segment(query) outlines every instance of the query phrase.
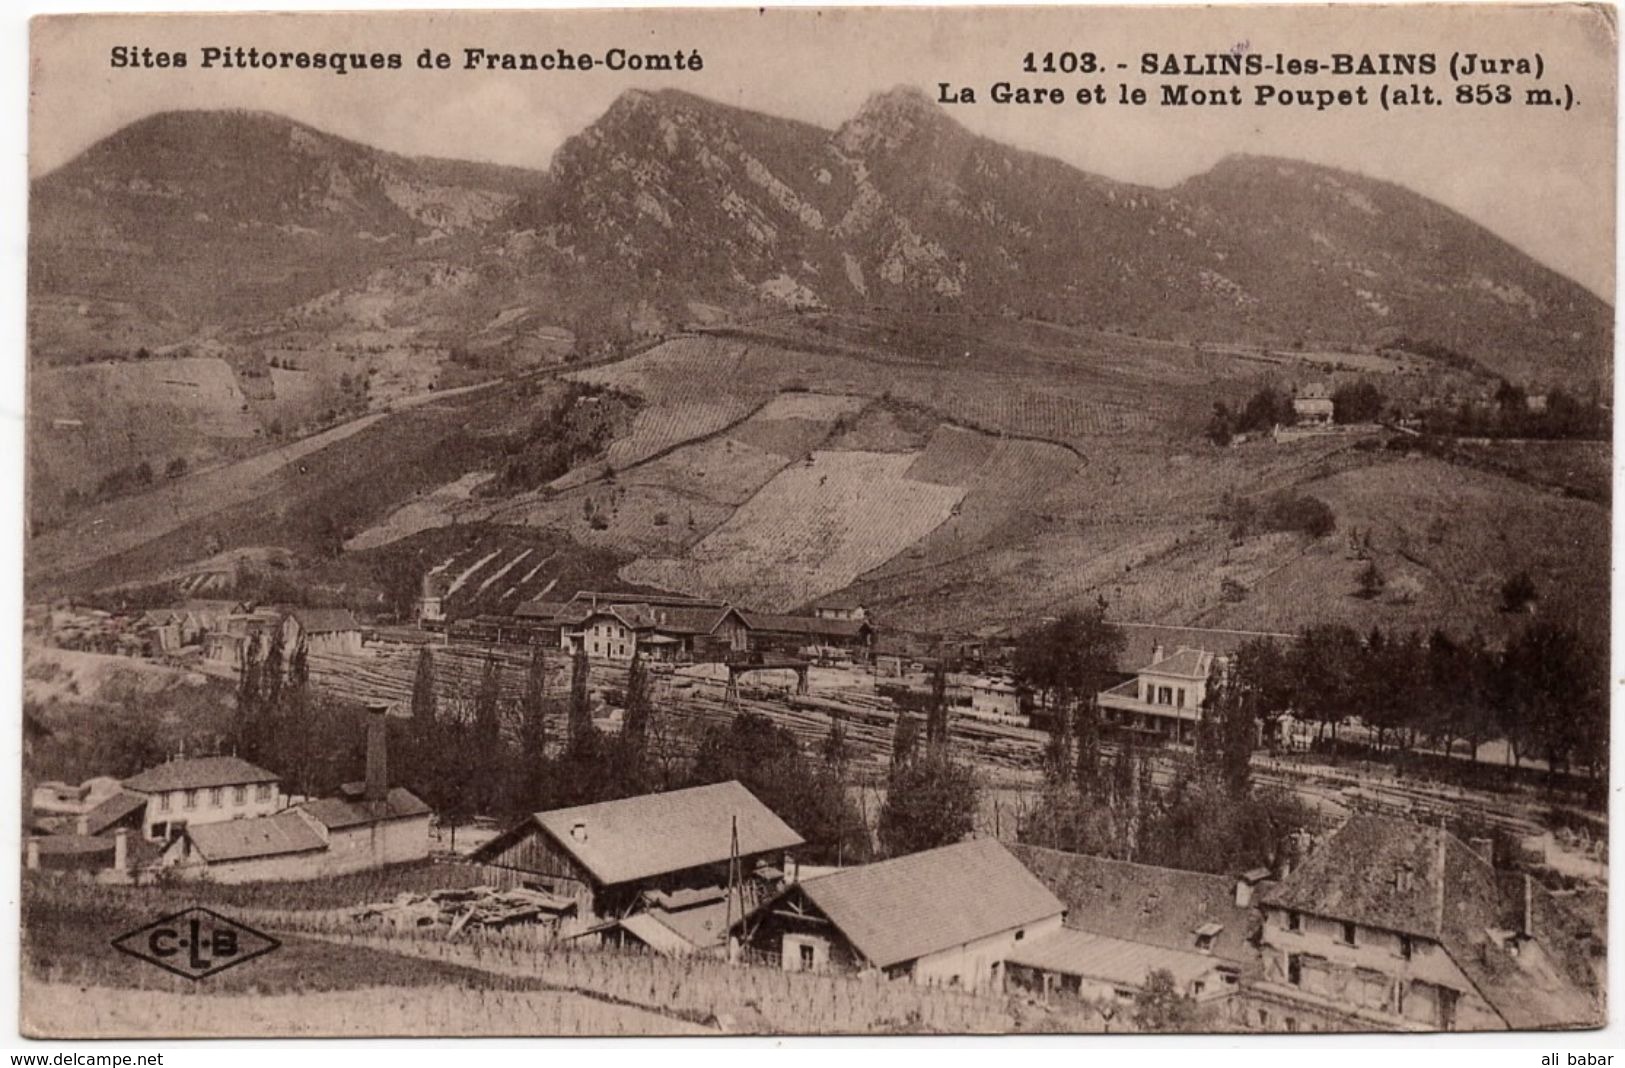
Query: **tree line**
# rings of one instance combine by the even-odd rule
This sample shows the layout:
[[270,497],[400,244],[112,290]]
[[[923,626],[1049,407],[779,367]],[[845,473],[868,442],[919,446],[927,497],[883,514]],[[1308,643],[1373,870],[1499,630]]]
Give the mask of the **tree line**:
[[[393,781],[412,789],[452,827],[481,815],[505,822],[536,812],[732,780],[739,781],[808,842],[799,855],[812,863],[859,864],[877,854],[877,843],[853,796],[856,785],[844,724],[836,716],[823,743],[808,753],[792,732],[759,713],[746,711],[695,732],[656,706],[648,666],[636,657],[629,666],[619,731],[606,731],[594,720],[588,658],[581,652],[572,657],[563,688],[551,691],[548,661],[539,647],[533,650],[520,697],[504,697],[503,667],[489,656],[471,692],[445,692],[438,682],[433,651],[420,650],[407,715],[389,717]],[[243,663],[238,694],[239,752],[299,785],[330,790],[361,765],[363,733],[353,707],[338,715],[311,695],[302,647],[284,665],[278,636],[264,656],[252,656]],[[945,682],[937,687],[922,747],[908,740],[894,759],[879,820],[879,849],[892,856],[957,841],[972,829],[977,788],[971,767],[948,755]],[[900,712],[901,732],[918,734],[917,717]]]
[[1314,724],[1317,741],[1336,747],[1339,727],[1357,720],[1369,731],[1368,749],[1400,759],[1421,748],[1447,753],[1460,741],[1474,754],[1486,740],[1505,739],[1514,767],[1527,755],[1540,756],[1553,774],[1582,770],[1598,782],[1606,780],[1608,752],[1607,650],[1564,623],[1535,619],[1501,648],[1492,648],[1480,634],[1461,641],[1438,629],[1428,635],[1375,629],[1365,635],[1336,623],[1306,627],[1294,642],[1250,639],[1218,664],[1210,677],[1191,751],[1145,747],[1132,732],[1114,732],[1109,746],[1097,696],[1121,677],[1115,665],[1126,641],[1099,605],[1032,628],[1018,638],[1013,667],[1019,689],[1031,695],[1048,730],[1041,795],[1020,833],[1024,840],[1056,848],[1188,870],[1229,872],[1276,865],[1293,832],[1312,825],[1314,815],[1292,795],[1251,783],[1252,757],[1261,743],[1279,740],[1287,716]]
[[1230,873],[1260,866],[1274,867],[1292,832],[1310,825],[1312,814],[1292,796],[1252,785],[1250,759],[1256,743],[1256,701],[1231,694],[1215,701],[1201,719],[1193,754],[1151,749],[1124,732],[1109,745],[1097,695],[1118,679],[1117,661],[1127,642],[1120,628],[1107,621],[1103,603],[1032,628],[1018,638],[1013,668],[1020,688],[1035,694],[1048,711],[1043,785],[1035,808],[1018,832],[1024,841],[1059,849],[1179,869]]

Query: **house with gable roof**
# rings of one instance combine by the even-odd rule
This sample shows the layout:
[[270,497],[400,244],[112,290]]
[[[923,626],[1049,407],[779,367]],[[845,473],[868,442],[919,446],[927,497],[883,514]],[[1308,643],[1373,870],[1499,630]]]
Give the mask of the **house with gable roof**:
[[1356,814],[1259,900],[1262,917],[1259,939],[1262,973],[1247,991],[1251,1026],[1266,1030],[1357,1030],[1464,1031],[1594,1027],[1604,1022],[1593,966],[1602,951],[1586,923],[1526,874],[1495,869],[1492,860],[1442,828]]
[[1182,993],[1205,1003],[1224,1001],[1225,1013],[1239,1022],[1233,1003],[1246,982],[1259,975],[1259,958],[1254,942],[1260,924],[1255,899],[1273,884],[1266,869],[1251,870],[1235,877],[1152,866],[1024,844],[1010,844],[1010,851],[1067,905],[1066,936],[1020,948],[1011,956],[1008,976],[1012,987],[1048,997],[1057,995],[1131,1002],[1154,970],[1168,970]]
[[144,829],[147,840],[161,842],[170,840],[187,827],[270,815],[283,807],[279,776],[232,755],[195,758],[177,758],[143,771],[123,781],[123,791],[145,799]]
[[891,979],[984,991],[1003,991],[1005,962],[1026,943],[1035,943],[1060,931],[1066,906],[997,839],[975,839],[798,881],[760,904],[735,926],[734,933],[755,956],[789,971],[877,972]]
[[1193,743],[1210,679],[1216,668],[1222,666],[1223,658],[1203,648],[1182,646],[1170,653],[1159,643],[1153,649],[1150,662],[1136,671],[1134,678],[1101,692],[1097,697],[1103,721],[1115,729],[1182,744]]
[[[589,925],[615,921],[647,909],[650,894],[708,890],[729,885],[730,862],[737,860],[741,893],[750,903],[783,880],[793,850],[803,844],[802,838],[736,780],[714,784],[536,813],[479,848],[470,859],[488,866],[498,878],[576,902],[576,921]],[[667,912],[681,911],[669,900],[662,899]]]

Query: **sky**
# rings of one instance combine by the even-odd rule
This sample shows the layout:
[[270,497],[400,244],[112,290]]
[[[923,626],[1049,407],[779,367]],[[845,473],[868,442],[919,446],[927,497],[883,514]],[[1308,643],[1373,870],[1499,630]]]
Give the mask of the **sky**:
[[[274,111],[339,135],[397,152],[545,167],[561,142],[591,123],[626,89],[680,88],[722,102],[835,128],[875,92],[910,84],[936,95],[939,82],[974,88],[981,100],[948,110],[971,130],[1117,180],[1169,187],[1235,152],[1275,155],[1341,167],[1404,185],[1455,209],[1611,301],[1614,284],[1616,42],[1613,24],[1594,7],[1425,6],[1380,8],[1336,7],[1103,8],[747,10],[114,16],[69,16],[34,20],[31,52],[30,175],[44,174],[119,128],[157,110],[241,107]],[[1334,53],[1434,52],[1445,65],[1453,52],[1540,58],[1545,76],[1489,79],[1574,90],[1574,109],[1446,105],[1405,109],[1199,108],[997,105],[985,99],[994,82],[1064,88],[1124,82],[1157,93],[1157,80],[1138,73],[1142,54],[1231,52],[1324,58]],[[701,53],[700,72],[511,72],[461,69],[462,50],[600,53],[616,45],[634,51]],[[202,70],[197,59],[206,45],[271,50],[401,52],[403,70],[354,72]],[[1428,78],[1263,77],[1241,81],[1293,87],[1403,86],[1424,80],[1449,97],[1455,84],[1444,72]],[[1108,68],[1099,75],[1023,73],[1026,53],[1090,51]],[[187,69],[112,69],[108,57],[115,46],[188,52]],[[452,54],[452,70],[421,71],[415,59],[425,47]],[[1191,86],[1229,85],[1237,79],[1190,78]]]

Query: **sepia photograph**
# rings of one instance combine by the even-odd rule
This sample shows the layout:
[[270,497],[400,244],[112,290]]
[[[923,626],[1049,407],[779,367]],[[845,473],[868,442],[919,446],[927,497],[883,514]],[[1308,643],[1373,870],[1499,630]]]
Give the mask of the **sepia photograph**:
[[1146,6],[551,10],[37,15],[29,25],[21,650],[18,1025],[22,1039],[1163,1035],[1321,1035],[1593,1031],[1607,1026],[1618,11],[1590,4]]

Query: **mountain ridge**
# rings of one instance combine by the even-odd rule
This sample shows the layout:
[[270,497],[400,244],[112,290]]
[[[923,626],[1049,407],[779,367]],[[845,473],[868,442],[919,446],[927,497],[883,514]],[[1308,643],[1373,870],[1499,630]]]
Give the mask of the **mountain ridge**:
[[[740,315],[773,308],[892,307],[1026,317],[1190,341],[1361,347],[1422,341],[1465,353],[1511,379],[1558,384],[1608,381],[1612,307],[1472,220],[1400,185],[1322,164],[1238,152],[1167,190],[1115,181],[969,131],[916,87],[875,92],[836,129],[762,114],[679,90],[629,90],[557,149],[546,171],[393,154],[274,113],[237,110],[161,112],[123,128],[33,183],[30,292],[41,299],[91,291],[133,307],[174,313],[165,338],[199,329],[243,327],[331,290],[359,284],[383,265],[432,255],[546,295],[583,336],[602,330],[610,344],[640,332],[676,329],[701,305]],[[222,229],[248,233],[276,283],[268,293],[253,269],[240,287],[220,270]],[[119,275],[151,273],[157,248],[185,250],[173,285],[120,281]],[[63,343],[35,330],[37,352]]]

